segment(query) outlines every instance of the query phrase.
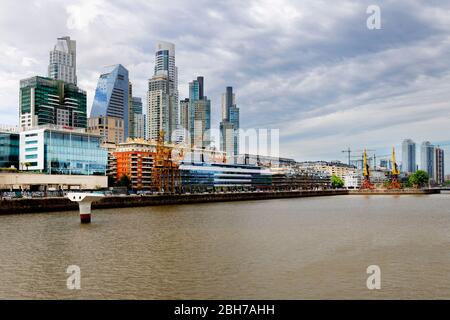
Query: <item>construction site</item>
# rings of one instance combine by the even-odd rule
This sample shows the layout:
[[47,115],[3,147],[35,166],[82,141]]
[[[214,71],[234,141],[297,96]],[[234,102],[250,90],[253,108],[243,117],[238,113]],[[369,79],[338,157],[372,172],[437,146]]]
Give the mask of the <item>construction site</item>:
[[[393,190],[399,190],[403,188],[402,184],[399,179],[400,173],[399,167],[396,158],[395,149],[393,146],[391,154],[379,155],[378,158],[380,161],[380,166],[376,165],[377,154],[373,153],[370,157],[368,153],[376,151],[372,149],[367,149],[353,151],[349,149],[341,151],[348,154],[348,163],[358,169],[362,176],[362,180],[359,189],[364,190],[386,189]],[[352,160],[351,152],[356,153],[361,152],[361,156],[357,156],[358,159]]]

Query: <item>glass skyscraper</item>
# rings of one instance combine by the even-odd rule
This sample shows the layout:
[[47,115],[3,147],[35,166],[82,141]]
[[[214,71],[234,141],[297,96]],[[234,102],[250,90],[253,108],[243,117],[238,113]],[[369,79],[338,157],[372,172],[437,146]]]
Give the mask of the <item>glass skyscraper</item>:
[[426,141],[422,143],[421,148],[421,170],[423,170],[427,172],[431,180],[434,176],[434,158],[435,154],[434,147],[429,141]]
[[221,138],[221,149],[229,156],[237,155],[239,152],[239,142],[240,114],[239,109],[236,105],[235,95],[232,87],[226,87],[226,92],[222,94],[222,120],[220,124]]
[[405,139],[402,144],[402,172],[407,173],[412,173],[416,172],[416,146],[415,142],[410,139]]
[[119,118],[124,120],[124,139],[128,138],[129,128],[129,74],[126,68],[119,64],[108,68],[105,72],[101,74],[98,82],[90,116],[92,118],[106,116]]

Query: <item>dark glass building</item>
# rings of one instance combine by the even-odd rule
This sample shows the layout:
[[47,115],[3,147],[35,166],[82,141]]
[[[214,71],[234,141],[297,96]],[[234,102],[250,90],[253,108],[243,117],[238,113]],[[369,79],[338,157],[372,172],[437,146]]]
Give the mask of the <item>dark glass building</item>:
[[19,170],[19,145],[20,137],[18,133],[6,132],[0,131],[0,168],[11,168],[12,166]]
[[86,92],[78,88],[76,85],[59,80],[55,80],[38,76],[26,79],[20,81],[20,126],[23,128],[29,128],[37,126],[49,124],[79,128],[86,128],[87,124],[86,107]]

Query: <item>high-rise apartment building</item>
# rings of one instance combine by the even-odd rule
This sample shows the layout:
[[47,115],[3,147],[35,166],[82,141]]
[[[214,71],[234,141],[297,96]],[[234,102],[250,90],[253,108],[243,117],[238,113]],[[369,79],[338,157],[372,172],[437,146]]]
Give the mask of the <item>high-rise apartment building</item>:
[[147,118],[148,121],[147,126],[147,138],[151,140],[156,140],[159,138],[161,130],[165,132],[165,138],[167,142],[169,140],[167,136],[169,132],[169,112],[168,108],[169,102],[168,76],[165,74],[160,74],[152,77],[149,81],[149,88],[147,98],[148,103]]
[[27,129],[38,125],[51,124],[69,127],[75,127],[86,128],[87,123],[86,110],[86,92],[78,88],[76,85],[59,80],[55,80],[43,77],[36,76],[20,81],[20,96],[19,100],[20,106],[20,127]]
[[48,77],[55,80],[61,80],[68,83],[77,84],[76,67],[76,41],[71,39],[67,35],[66,37],[57,38],[57,42],[53,49],[50,53],[48,71]]
[[230,157],[237,155],[239,152],[239,130],[240,126],[239,119],[239,109],[236,105],[236,99],[232,87],[226,87],[226,92],[222,94],[222,120],[220,124],[221,138],[221,147],[224,152]]
[[443,184],[445,180],[444,161],[444,150],[438,147],[435,148],[434,163],[434,181],[438,184]]
[[154,75],[149,81],[149,90],[147,95],[148,99],[147,112],[148,127],[147,132],[148,139],[158,139],[161,130],[165,131],[165,141],[171,141],[173,135],[177,128],[178,122],[178,72],[175,63],[175,45],[167,42],[159,41],[156,45]]
[[428,141],[426,141],[422,143],[421,148],[421,170],[423,170],[427,172],[430,178],[430,179],[434,179],[434,171],[435,153],[434,146]]
[[211,113],[211,101],[204,94],[204,78],[201,76],[189,83],[189,124],[189,130],[192,146],[200,148],[204,148],[210,145]]
[[105,72],[100,75],[97,86],[93,103],[90,117],[94,118],[107,116],[122,119],[124,124],[124,139],[128,138],[129,130],[129,93],[130,87],[128,70],[120,64],[106,68]]
[[412,173],[416,172],[416,146],[415,142],[410,139],[405,139],[402,143],[402,172],[407,173]]

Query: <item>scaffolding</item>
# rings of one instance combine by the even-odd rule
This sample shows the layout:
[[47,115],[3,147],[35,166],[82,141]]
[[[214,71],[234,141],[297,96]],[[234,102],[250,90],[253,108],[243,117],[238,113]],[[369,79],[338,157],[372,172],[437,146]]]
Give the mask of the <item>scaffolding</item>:
[[165,145],[164,139],[165,131],[160,131],[156,146],[156,151],[154,157],[152,173],[152,184],[154,191],[161,193],[167,193],[171,194],[176,193],[180,190],[181,181],[179,167],[178,163],[172,157],[173,146]]

